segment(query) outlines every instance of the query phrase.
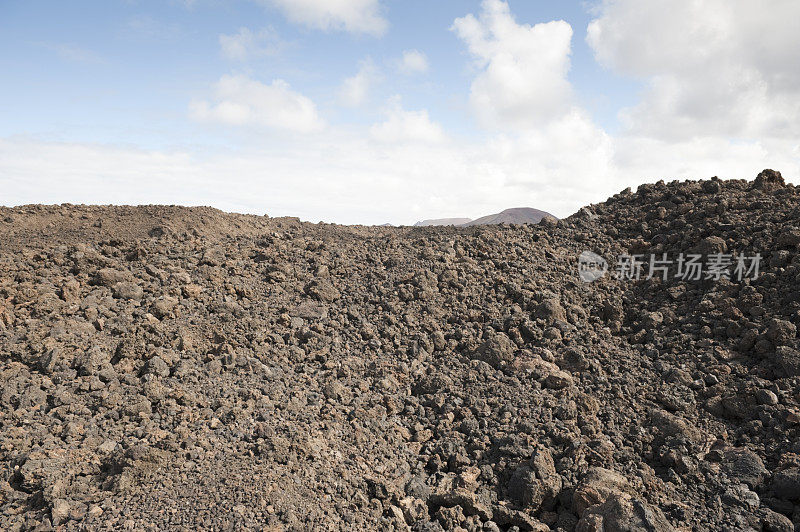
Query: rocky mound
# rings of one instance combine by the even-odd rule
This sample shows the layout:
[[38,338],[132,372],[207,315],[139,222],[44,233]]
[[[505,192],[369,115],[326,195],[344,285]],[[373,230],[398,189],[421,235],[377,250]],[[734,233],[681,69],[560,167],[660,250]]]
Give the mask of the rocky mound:
[[[792,530],[800,524],[800,263],[800,191],[769,170],[753,182],[717,180],[647,184],[586,208],[568,219],[535,225],[425,228],[344,227],[175,207],[26,206],[0,212],[0,530],[170,529],[347,530]],[[724,257],[762,255],[759,276],[738,278],[613,275],[619,255]],[[609,260],[608,272],[589,284],[578,276],[578,258],[585,250]]]

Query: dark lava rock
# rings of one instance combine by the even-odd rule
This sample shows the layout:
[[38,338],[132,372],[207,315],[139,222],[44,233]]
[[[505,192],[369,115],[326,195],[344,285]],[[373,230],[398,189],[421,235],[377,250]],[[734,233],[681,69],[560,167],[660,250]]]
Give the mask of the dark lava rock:
[[[0,530],[511,530],[790,530],[800,524],[800,339],[796,336],[800,315],[800,188],[786,184],[777,172],[766,170],[754,182],[721,179],[648,183],[585,208],[567,219],[536,224],[465,227],[368,227],[302,223],[298,219],[228,214],[210,208],[54,206],[0,207],[0,400]],[[730,255],[730,270],[693,279],[678,275],[679,259],[698,252]],[[592,282],[580,280],[577,259],[588,250],[607,259],[610,272]],[[617,257],[640,253],[642,275],[617,279]],[[649,275],[650,257],[672,259],[668,275]],[[736,270],[741,258],[762,255],[758,273]]]
[[777,472],[774,476],[772,484],[772,488],[776,496],[780,498],[796,501],[800,501],[800,467],[792,467],[785,470]]

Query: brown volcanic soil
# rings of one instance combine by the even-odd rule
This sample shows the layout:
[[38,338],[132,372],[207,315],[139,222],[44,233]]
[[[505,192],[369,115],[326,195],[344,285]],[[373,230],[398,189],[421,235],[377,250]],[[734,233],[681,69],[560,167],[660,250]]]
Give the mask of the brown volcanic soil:
[[[322,530],[793,530],[800,522],[800,356],[796,327],[800,319],[800,191],[767,171],[755,181],[659,182],[624,192],[556,224],[462,228],[398,228],[346,227],[223,213],[210,208],[29,206],[0,211],[0,530],[192,529]],[[763,275],[755,281],[617,280],[609,276],[588,285],[577,277],[576,258],[585,248],[602,254],[736,250],[763,253]]]

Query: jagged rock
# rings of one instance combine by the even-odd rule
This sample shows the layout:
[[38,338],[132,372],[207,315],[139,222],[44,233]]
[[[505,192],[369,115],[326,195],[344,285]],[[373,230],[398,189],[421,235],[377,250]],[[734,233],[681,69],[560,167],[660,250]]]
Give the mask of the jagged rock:
[[772,483],[772,488],[776,496],[780,498],[796,501],[800,501],[800,467],[791,467],[781,471],[777,472],[774,476]]
[[484,341],[475,352],[474,358],[481,360],[496,368],[501,367],[514,360],[515,345],[509,337],[503,333],[495,333],[492,337]]
[[156,317],[160,319],[169,318],[174,314],[174,311],[178,304],[178,300],[176,298],[168,296],[163,296],[156,300],[151,308],[151,313]]
[[776,349],[774,357],[775,366],[779,374],[789,377],[796,377],[800,376],[800,352],[787,346],[781,346]]
[[529,462],[517,468],[512,475],[507,488],[509,494],[520,506],[531,508],[535,510],[541,507],[548,509],[552,508],[555,498],[561,490],[562,479],[556,472],[552,456],[548,450],[543,448],[538,448]]
[[625,494],[613,494],[605,502],[588,508],[576,527],[574,532],[631,532],[638,531],[665,532],[675,530],[659,509],[651,506],[638,499],[633,498]]
[[795,325],[789,321],[777,319],[772,319],[766,334],[767,337],[774,345],[779,346],[787,345],[792,340],[796,337],[797,330]]
[[623,476],[613,471],[599,467],[594,467],[589,470],[575,490],[573,496],[573,509],[577,515],[582,516],[586,510],[590,507],[601,504],[613,495],[618,495],[628,493],[630,489],[627,479]]
[[763,190],[771,190],[775,188],[779,188],[785,186],[784,180],[780,172],[769,169],[765,169],[757,175],[754,184],[754,186]]
[[102,268],[95,273],[95,283],[104,286],[111,287],[119,283],[128,282],[133,280],[132,274],[128,271],[124,271],[111,268]]
[[762,509],[762,524],[764,532],[795,532],[795,527],[789,518],[781,514],[769,509]]
[[63,523],[69,519],[70,511],[71,510],[70,505],[68,501],[62,499],[58,499],[53,503],[51,511],[51,517],[54,524],[58,525]]
[[308,320],[317,320],[327,318],[328,314],[328,310],[325,306],[319,305],[309,302],[304,302],[290,312],[290,316],[299,317]]
[[761,458],[755,453],[747,449],[731,449],[724,452],[723,463],[724,469],[728,476],[753,488],[760,485],[767,471]]
[[340,297],[339,291],[330,282],[323,280],[314,280],[305,289],[308,294],[317,299],[323,302],[332,302]]
[[553,298],[545,300],[537,306],[535,313],[536,317],[543,319],[549,323],[552,323],[556,321],[566,321],[566,312],[557,299],[551,299]]
[[114,296],[118,298],[132,300],[141,300],[144,294],[144,290],[138,285],[132,282],[121,282],[113,284],[113,288]]

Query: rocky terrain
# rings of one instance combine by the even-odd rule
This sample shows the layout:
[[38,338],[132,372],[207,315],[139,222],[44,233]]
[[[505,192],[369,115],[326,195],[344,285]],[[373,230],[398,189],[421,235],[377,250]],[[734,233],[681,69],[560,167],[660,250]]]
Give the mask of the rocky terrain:
[[[0,530],[336,530],[599,531],[738,530],[790,531],[800,526],[800,299],[800,190],[767,170],[754,181],[699,181],[646,184],[585,208],[568,219],[530,225],[418,228],[348,227],[224,213],[209,208],[150,207],[25,206],[0,211]],[[577,258],[586,249],[610,259],[621,254],[761,252],[762,270],[756,279],[617,278],[608,274],[589,284],[578,277]]]

